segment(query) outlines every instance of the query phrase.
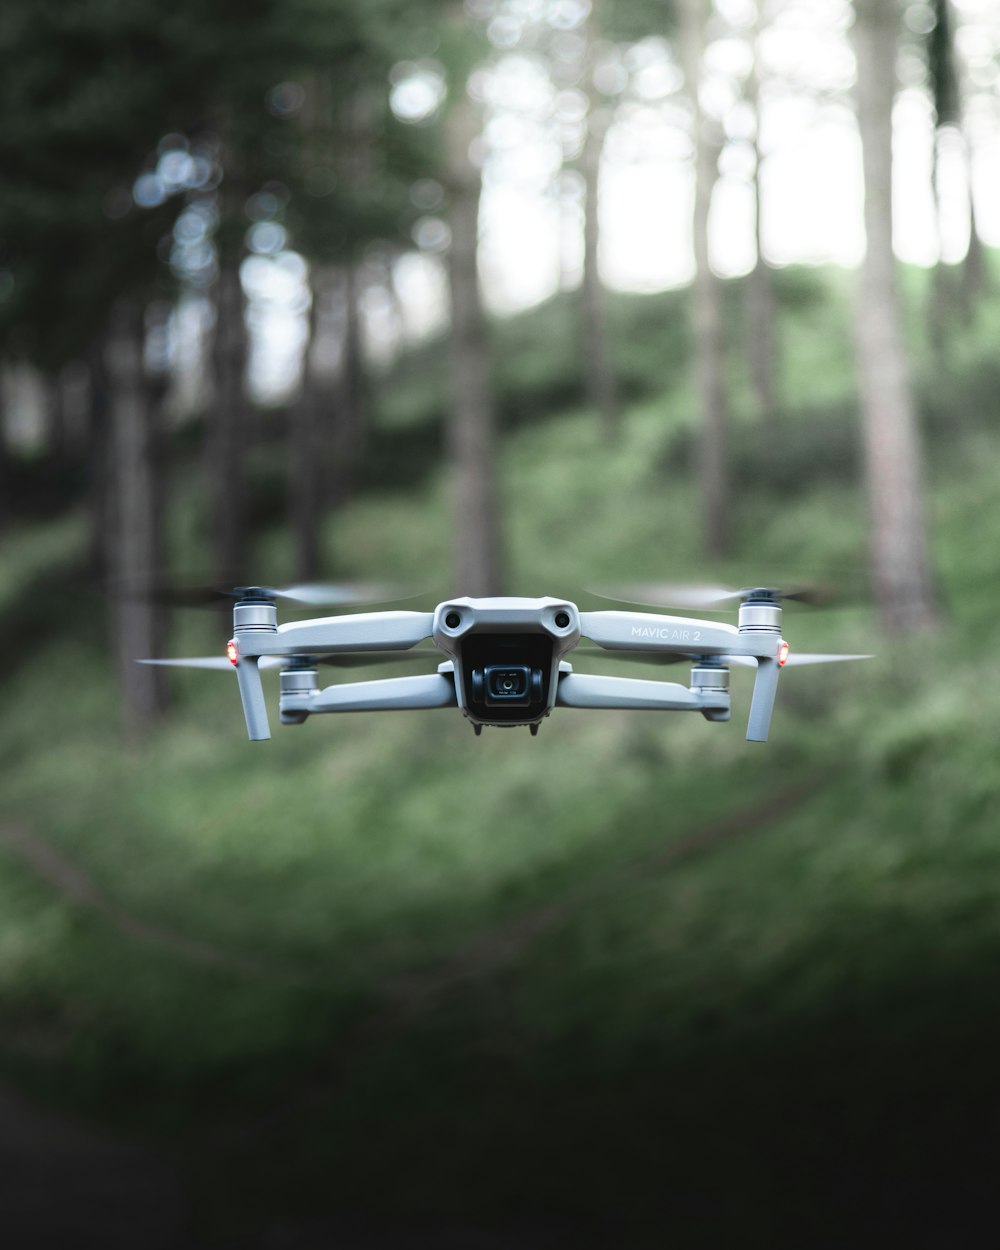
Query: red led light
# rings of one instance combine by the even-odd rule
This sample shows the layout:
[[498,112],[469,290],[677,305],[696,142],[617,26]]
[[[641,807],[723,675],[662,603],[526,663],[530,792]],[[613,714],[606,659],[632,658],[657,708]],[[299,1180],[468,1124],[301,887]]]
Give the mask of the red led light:
[[777,659],[779,666],[783,666],[787,660],[789,653],[789,644],[783,640],[778,647]]
[[238,646],[235,640],[231,640],[227,643],[226,650],[227,657],[234,666],[239,662],[239,651]]

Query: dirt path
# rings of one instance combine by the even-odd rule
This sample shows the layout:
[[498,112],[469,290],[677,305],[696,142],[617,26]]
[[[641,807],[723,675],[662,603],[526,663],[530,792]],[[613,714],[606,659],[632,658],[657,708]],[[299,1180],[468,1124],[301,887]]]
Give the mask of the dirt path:
[[158,947],[189,961],[261,980],[277,980],[298,985],[313,984],[296,971],[232,953],[209,944],[149,923],[126,912],[111,901],[88,874],[42,838],[19,825],[0,827],[0,845],[28,864],[58,893],[69,902],[92,909],[129,940]]
[[181,1187],[171,1168],[147,1147],[26,1101],[21,1095],[0,1086],[0,1239],[11,1250],[65,1250],[69,1247],[98,1246],[105,1250],[182,1250],[193,1245],[187,1234],[189,1215]]

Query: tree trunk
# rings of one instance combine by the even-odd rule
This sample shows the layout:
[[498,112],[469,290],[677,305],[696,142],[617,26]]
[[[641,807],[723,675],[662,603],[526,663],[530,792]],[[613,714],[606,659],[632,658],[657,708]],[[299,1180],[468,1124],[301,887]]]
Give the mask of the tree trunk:
[[932,271],[928,295],[927,324],[930,345],[940,365],[949,354],[948,347],[956,310],[955,269],[944,260],[945,238],[943,227],[943,206],[941,163],[942,148],[947,138],[942,128],[937,127],[932,138],[931,186],[934,205],[936,242],[938,247],[938,255]]
[[242,573],[247,519],[244,479],[244,450],[249,432],[244,384],[248,353],[243,294],[239,274],[239,255],[235,248],[223,250],[216,290],[216,321],[213,349],[215,391],[206,434],[206,471],[208,495],[210,502],[210,540],[213,574],[219,581],[227,584]]
[[599,165],[604,135],[594,134],[595,120],[592,113],[582,160],[585,188],[584,229],[584,257],[581,293],[583,328],[583,346],[588,402],[599,411],[605,434],[609,441],[617,439],[620,432],[620,414],[617,388],[610,358],[607,328],[606,295],[598,267],[599,232]]
[[952,274],[942,283],[937,282],[944,270],[940,262],[935,272],[935,284],[932,296],[932,325],[936,344],[940,342],[937,330],[947,325],[947,314],[958,308],[966,319],[970,317],[982,288],[984,261],[982,242],[977,230],[972,188],[972,150],[969,129],[963,116],[965,111],[951,0],[932,0],[934,23],[927,37],[927,62],[936,122],[932,176],[940,240],[941,206],[941,188],[938,159],[945,128],[953,127],[965,166],[969,190],[969,242],[967,254],[959,272]]
[[[363,348],[361,306],[364,290],[361,262],[351,257],[343,267],[346,315],[340,375],[337,390],[337,409],[333,437],[334,465],[333,488],[334,502],[339,505],[349,499],[363,455],[366,433],[366,376]],[[360,204],[370,198],[376,170],[376,127],[373,95],[369,85],[354,88],[339,118],[338,166],[340,174]],[[355,240],[354,252],[359,255],[360,249]]]
[[718,145],[707,132],[707,123],[698,100],[702,54],[704,49],[706,12],[704,0],[681,0],[679,5],[680,33],[683,63],[693,115],[695,151],[695,194],[693,224],[694,276],[691,298],[696,384],[701,421],[699,466],[705,554],[716,558],[726,553],[729,537],[728,424],[724,371],[724,317],[722,285],[709,266],[708,222],[712,193],[717,177]]
[[955,268],[945,261],[944,207],[942,161],[952,130],[957,127],[959,120],[958,88],[955,67],[949,0],[933,0],[935,22],[927,37],[928,69],[935,114],[935,126],[932,138],[931,185],[939,255],[932,274],[928,320],[932,347],[942,361],[945,357],[956,310],[956,297],[962,293],[957,289]]
[[57,370],[53,373],[42,377],[47,410],[46,451],[47,460],[59,470],[65,467],[68,457],[69,447],[68,424],[64,370]]
[[616,440],[620,433],[620,408],[616,382],[610,356],[607,327],[606,294],[599,270],[600,211],[600,166],[609,120],[599,95],[593,84],[593,46],[597,30],[598,14],[596,0],[589,19],[584,71],[587,88],[588,110],[586,134],[580,163],[585,187],[583,232],[584,248],[581,299],[583,330],[583,350],[588,403],[598,411],[608,441]]
[[337,407],[334,431],[335,472],[334,477],[334,502],[341,505],[350,497],[364,452],[366,437],[366,377],[363,350],[361,315],[362,286],[358,265],[348,264],[343,269],[345,309],[344,337],[337,391]]
[[448,272],[451,302],[450,369],[452,399],[449,426],[449,456],[453,475],[457,594],[487,596],[501,593],[501,540],[496,479],[494,414],[489,391],[489,364],[485,322],[480,297],[477,260],[479,203],[482,179],[470,160],[469,149],[478,132],[477,111],[464,92],[452,103],[446,122],[446,174],[450,205],[451,241]]
[[107,579],[109,572],[107,561],[110,544],[110,465],[112,457],[109,448],[109,388],[106,358],[108,351],[108,338],[106,332],[91,345],[87,355],[88,385],[89,394],[87,419],[88,469],[89,476],[87,510],[88,540],[87,563],[90,574],[97,580]]
[[748,280],[747,292],[748,342],[751,379],[759,419],[773,423],[777,407],[775,375],[774,295],[771,271],[764,258],[762,234],[761,187],[762,150],[760,144],[761,117],[759,56],[754,40],[754,63],[748,79],[747,96],[754,113],[754,228],[756,259]]
[[320,574],[320,548],[319,535],[326,490],[326,448],[323,436],[324,388],[311,357],[317,344],[322,284],[315,273],[311,275],[312,295],[309,323],[309,340],[301,395],[290,411],[289,520],[294,541],[297,579],[306,581],[315,580]]
[[866,252],[862,268],[855,326],[871,519],[870,545],[873,583],[882,621],[888,631],[897,634],[933,625],[939,619],[929,561],[919,437],[901,328],[891,230],[892,110],[894,98],[898,11],[895,0],[856,0],[857,104],[864,163]]
[[984,293],[988,284],[988,273],[984,246],[978,226],[972,186],[973,150],[967,129],[963,131],[963,146],[969,183],[969,240],[967,253],[961,268],[961,298],[963,310],[968,317],[972,315],[979,299]]
[[161,643],[162,609],[150,602],[152,580],[159,556],[156,473],[153,461],[154,439],[152,417],[143,372],[143,323],[138,303],[122,298],[113,309],[106,354],[110,425],[109,436],[111,499],[108,558],[115,594],[114,642],[118,663],[126,738],[135,744],[164,707],[162,675],[154,668],[137,664],[135,659],[155,655]]
[[13,518],[14,511],[11,493],[13,482],[13,468],[6,423],[6,396],[4,372],[0,364],[0,529],[4,528]]
[[316,580],[320,575],[321,553],[320,534],[324,511],[325,461],[322,433],[322,397],[314,388],[305,389],[290,412],[291,453],[290,457],[289,518],[294,542],[296,577],[304,581]]

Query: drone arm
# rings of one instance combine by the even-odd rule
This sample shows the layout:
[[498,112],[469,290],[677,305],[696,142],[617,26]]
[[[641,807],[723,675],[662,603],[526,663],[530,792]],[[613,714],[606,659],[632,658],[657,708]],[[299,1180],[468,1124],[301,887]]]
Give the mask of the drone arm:
[[775,700],[780,669],[777,655],[781,640],[777,629],[741,631],[733,626],[684,618],[632,612],[597,612],[581,614],[582,633],[608,650],[637,650],[717,657],[726,664],[756,661],[757,669],[746,736],[749,741],[766,741]]
[[345,712],[418,709],[458,706],[453,679],[442,673],[331,685],[325,689],[299,694],[282,694],[280,704],[282,714],[299,713]]
[[661,651],[690,655],[715,655],[745,650],[744,641],[736,627],[721,623],[703,621],[688,617],[680,617],[641,612],[615,611],[581,612],[581,634],[607,650]]
[[555,705],[565,707],[595,709],[728,711],[730,705],[728,691],[689,689],[677,683],[589,674],[566,673],[560,678]]
[[391,612],[364,613],[284,623],[275,630],[255,630],[237,631],[241,654],[286,655],[306,653],[319,655],[332,654],[342,651],[379,651],[408,650],[431,636],[433,625],[433,613]]

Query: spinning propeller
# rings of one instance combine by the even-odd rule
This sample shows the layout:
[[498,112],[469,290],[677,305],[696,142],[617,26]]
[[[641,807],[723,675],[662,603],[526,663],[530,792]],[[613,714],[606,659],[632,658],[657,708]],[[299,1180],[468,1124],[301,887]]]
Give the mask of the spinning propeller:
[[[781,668],[790,667],[805,666],[862,660],[874,658],[872,654],[845,654],[801,653],[789,651],[781,663]],[[757,663],[750,657],[734,655],[720,657],[724,663],[737,666],[752,667]]]
[[[261,656],[257,663],[261,670],[285,671],[297,668],[313,668],[319,665],[349,669],[403,663],[426,663],[440,659],[438,653],[425,649],[402,653],[357,651],[318,656],[297,655],[293,656]],[[136,662],[147,665],[223,671],[233,671],[235,666],[233,661],[226,655],[178,658],[155,658],[141,659]]]
[[243,585],[227,588],[212,584],[179,585],[153,582],[150,586],[123,591],[127,597],[140,597],[166,606],[189,607],[214,607],[228,602],[249,601],[272,602],[277,600],[306,607],[327,607],[340,608],[384,603],[412,597],[414,591],[386,583],[334,583],[306,582],[283,587],[260,585]]
[[752,602],[780,604],[789,600],[811,606],[825,606],[832,602],[834,597],[829,590],[816,586],[798,586],[785,589],[759,586],[734,589],[727,587],[685,583],[635,583],[591,591],[600,597],[643,606],[653,606],[697,610],[716,610],[734,602],[748,603]]

